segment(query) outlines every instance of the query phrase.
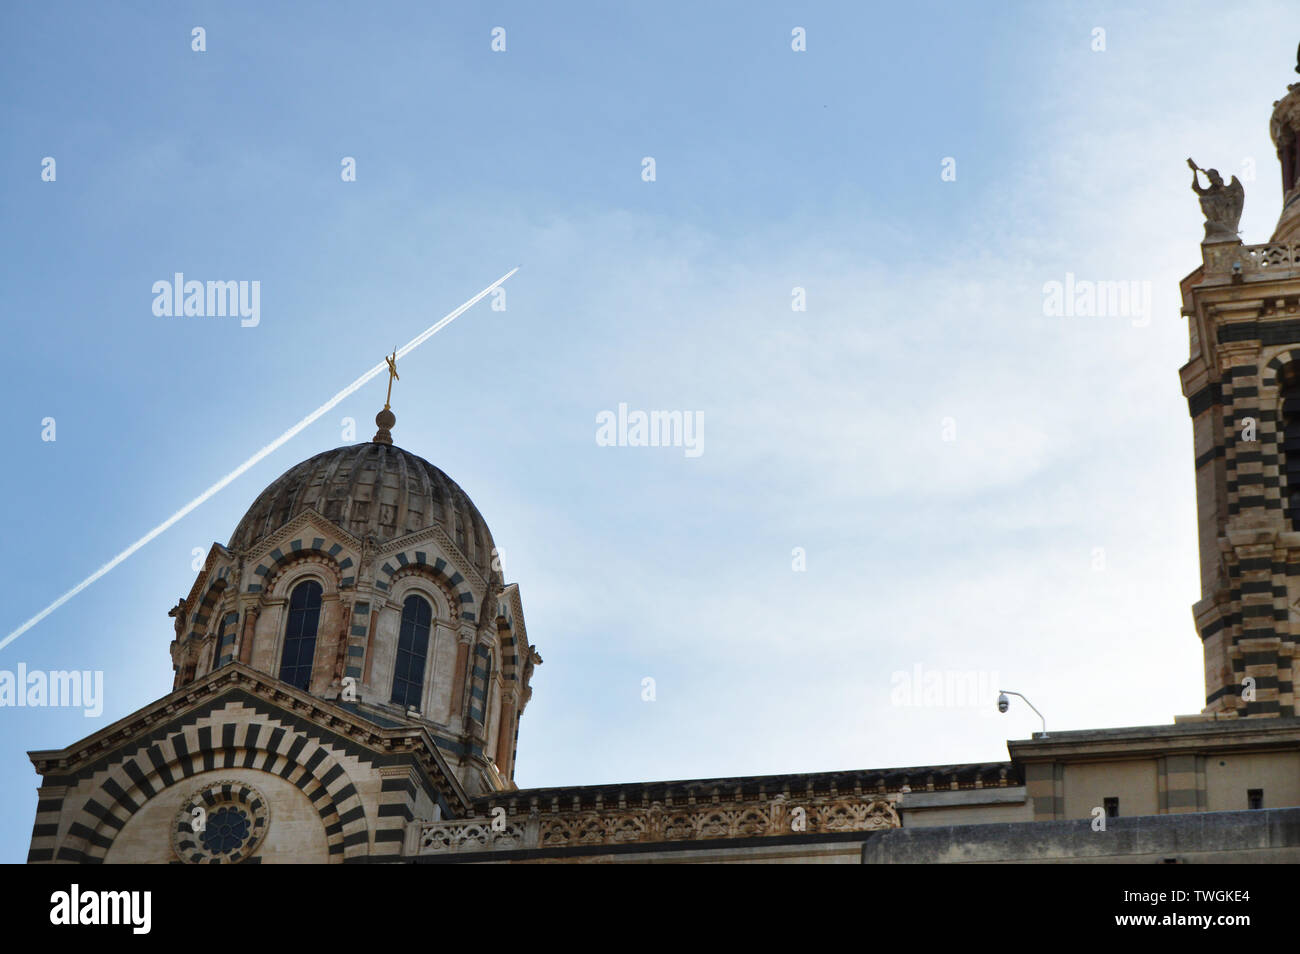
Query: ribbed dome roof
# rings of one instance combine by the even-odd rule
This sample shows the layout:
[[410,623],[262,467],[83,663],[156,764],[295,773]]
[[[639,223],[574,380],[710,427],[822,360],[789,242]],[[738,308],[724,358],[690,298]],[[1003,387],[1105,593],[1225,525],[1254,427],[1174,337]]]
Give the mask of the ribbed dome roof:
[[398,447],[381,443],[362,443],[326,451],[296,465],[270,484],[258,497],[235,529],[228,545],[231,550],[247,550],[310,508],[359,538],[373,533],[381,544],[435,525],[440,526],[484,577],[489,579],[493,544],[489,529],[476,507],[458,485],[428,461]]

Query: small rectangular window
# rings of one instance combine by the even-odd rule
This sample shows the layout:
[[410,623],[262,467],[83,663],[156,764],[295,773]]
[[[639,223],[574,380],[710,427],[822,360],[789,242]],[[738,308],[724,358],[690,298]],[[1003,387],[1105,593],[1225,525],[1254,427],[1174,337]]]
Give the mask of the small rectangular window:
[[1263,808],[1263,789],[1249,789],[1247,794],[1248,798],[1248,808],[1252,810]]
[[1113,818],[1119,817],[1119,801],[1118,797],[1106,797],[1104,800],[1104,808],[1106,817]]

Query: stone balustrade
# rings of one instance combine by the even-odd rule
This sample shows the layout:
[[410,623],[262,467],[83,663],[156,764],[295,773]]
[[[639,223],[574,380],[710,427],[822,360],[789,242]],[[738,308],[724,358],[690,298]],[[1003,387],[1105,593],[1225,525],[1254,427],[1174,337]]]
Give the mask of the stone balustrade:
[[1226,242],[1202,246],[1206,275],[1232,275],[1236,265],[1240,265],[1240,274],[1243,279],[1290,277],[1300,273],[1300,244],[1272,243],[1251,245]]
[[496,815],[462,820],[414,821],[407,827],[406,854],[435,854],[644,843],[648,847],[657,843],[759,838],[800,833],[864,832],[901,827],[893,796],[863,797],[852,796],[801,802],[778,798],[740,802],[666,806],[657,802],[647,807],[555,812],[533,811],[526,815],[506,816],[503,809]]

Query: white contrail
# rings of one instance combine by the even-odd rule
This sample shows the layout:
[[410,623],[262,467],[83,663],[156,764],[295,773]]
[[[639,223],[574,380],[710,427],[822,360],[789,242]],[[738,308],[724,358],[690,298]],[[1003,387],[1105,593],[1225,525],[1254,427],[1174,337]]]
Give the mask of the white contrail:
[[[163,522],[147,533],[0,641],[1,650],[91,584],[105,575],[141,548],[214,495],[261,460],[281,446],[388,367],[385,361],[381,361],[327,401],[249,458],[233,471],[215,483]],[[413,350],[490,293],[518,271],[517,266],[397,350],[399,358]]]

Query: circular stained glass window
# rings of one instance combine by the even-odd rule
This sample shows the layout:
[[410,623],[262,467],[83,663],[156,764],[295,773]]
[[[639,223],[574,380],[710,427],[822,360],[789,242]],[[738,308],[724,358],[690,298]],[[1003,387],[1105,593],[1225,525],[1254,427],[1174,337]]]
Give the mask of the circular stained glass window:
[[251,822],[247,814],[240,808],[232,806],[225,806],[210,814],[200,837],[202,847],[213,854],[230,854],[243,845],[251,832]]
[[172,831],[173,849],[182,862],[197,864],[232,864],[250,859],[260,845],[269,824],[269,807],[264,795],[246,783],[238,780],[224,780],[209,785],[195,792],[182,804]]

